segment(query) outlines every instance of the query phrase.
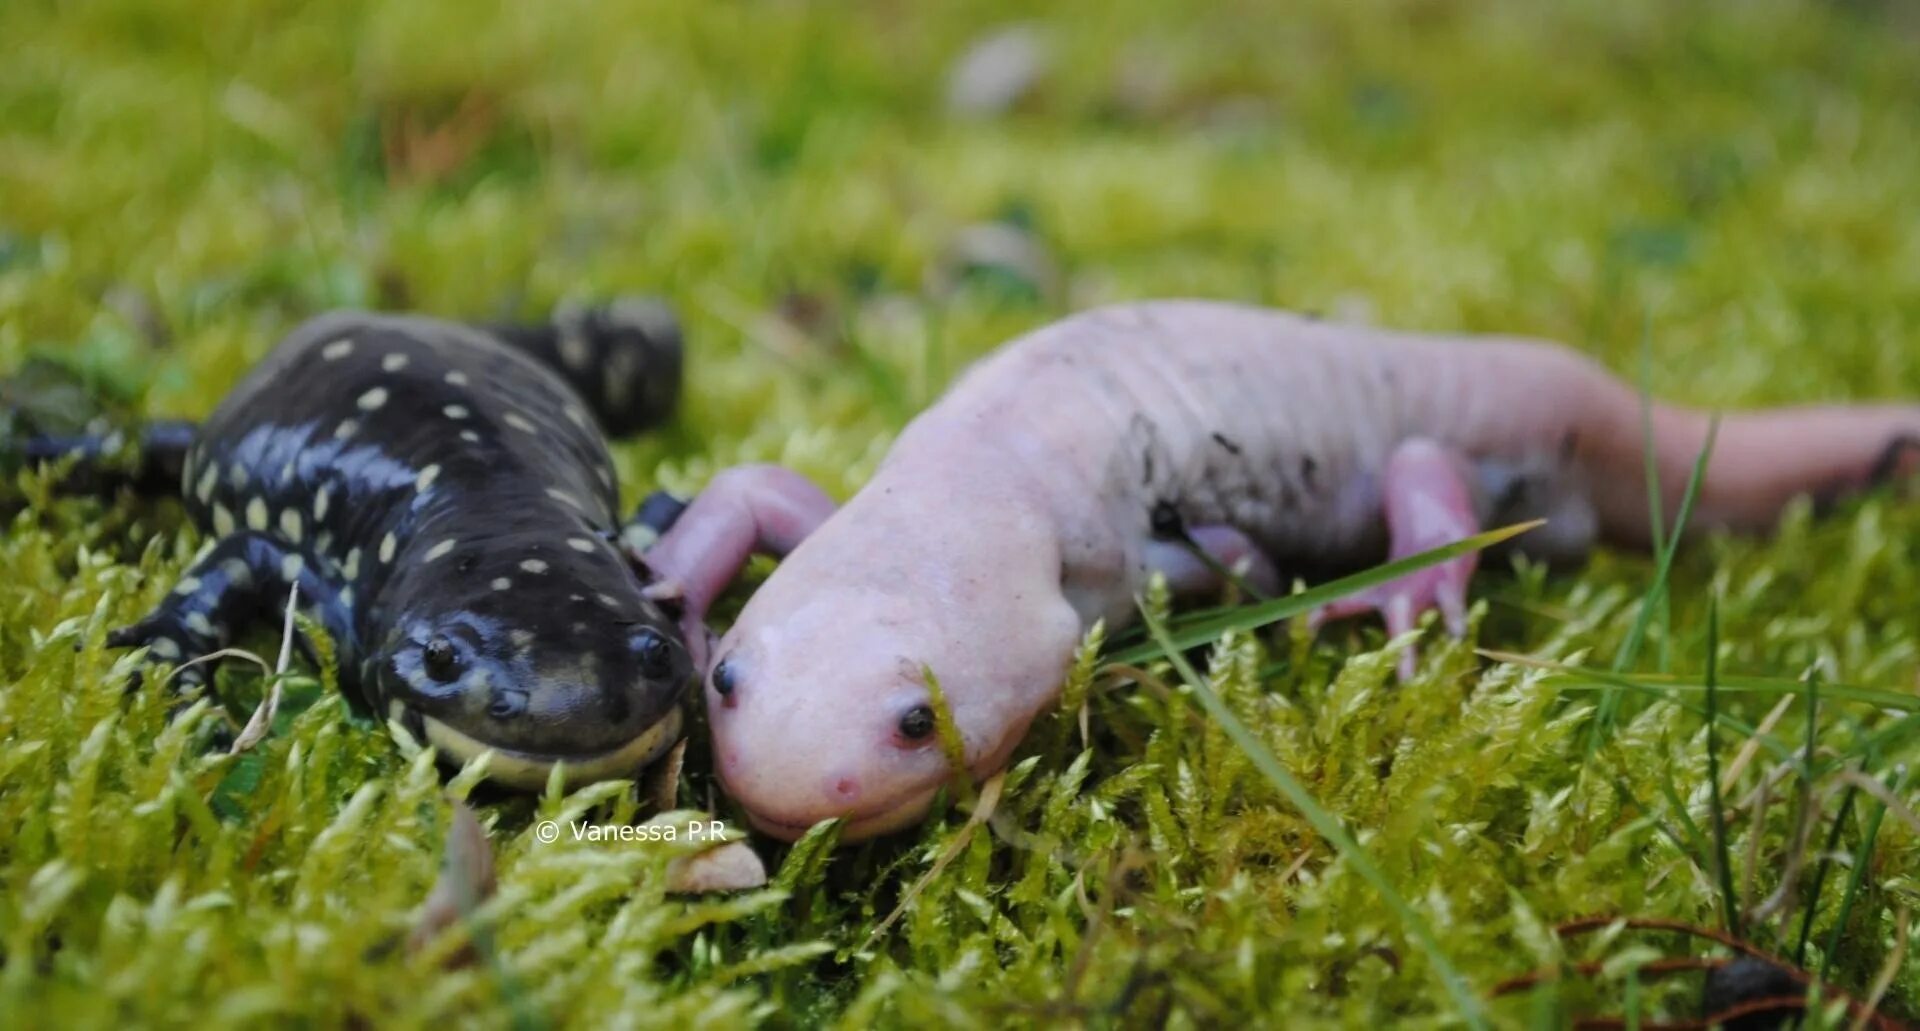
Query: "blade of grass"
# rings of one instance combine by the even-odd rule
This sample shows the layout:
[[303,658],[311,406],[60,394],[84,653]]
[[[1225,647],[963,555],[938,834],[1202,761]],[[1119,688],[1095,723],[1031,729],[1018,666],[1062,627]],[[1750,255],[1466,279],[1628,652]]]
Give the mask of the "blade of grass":
[[[1638,389],[1643,446],[1642,450],[1648,497],[1651,552],[1657,556],[1667,550],[1665,535],[1663,495],[1659,477],[1658,460],[1654,432],[1653,354],[1650,312],[1643,310],[1640,346],[1640,375]],[[1671,628],[1671,604],[1662,589],[1658,609],[1663,629],[1659,667],[1663,672],[1670,668]]]
[[1146,621],[1149,632],[1205,709],[1273,787],[1297,809],[1323,838],[1333,845],[1347,863],[1375,888],[1380,897],[1402,922],[1408,934],[1427,957],[1464,1018],[1473,1028],[1487,1027],[1480,1000],[1461,973],[1448,958],[1427,922],[1403,899],[1379,867],[1332,813],[1325,809],[1242,722],[1186,660],[1181,647],[1141,598],[1135,600]]
[[1650,315],[1643,313],[1638,391],[1643,445],[1642,449],[1649,507],[1650,544],[1655,555],[1665,550],[1664,525],[1664,510],[1653,424],[1654,396],[1652,385],[1653,375],[1653,356]]
[[[1650,683],[1640,676],[1582,669],[1580,673],[1593,679],[1597,683],[1560,685],[1566,687],[1603,690],[1609,687],[1638,691],[1658,697],[1704,718],[1708,715],[1704,706],[1670,696],[1667,692],[1674,686],[1663,681]],[[1793,747],[1759,731],[1754,725],[1724,713],[1716,713],[1713,721],[1750,739],[1756,740],[1775,757],[1792,761],[1798,754]],[[1508,653],[1481,651],[1495,660],[1548,668],[1551,664]]]
[[[1708,462],[1715,446],[1720,420],[1717,414],[1710,421],[1705,440],[1692,468],[1671,534],[1657,554],[1654,580],[1643,597],[1637,618],[1613,664],[1615,672],[1624,671],[1635,662],[1653,617],[1663,599],[1677,548],[1696,502]],[[1621,696],[1616,690],[1603,694],[1588,736],[1587,753],[1590,758],[1610,732],[1617,717]],[[1648,448],[1653,446],[1649,437]]]
[[1857,789],[1850,786],[1845,793],[1816,865],[1813,885],[1805,904],[1801,926],[1793,957],[1794,965],[1804,969],[1805,952],[1810,936],[1811,928],[1831,865],[1831,858],[1837,847],[1858,793]]
[[1212,641],[1230,630],[1250,631],[1309,611],[1325,604],[1431,566],[1499,543],[1544,524],[1542,519],[1487,532],[1422,553],[1329,582],[1300,593],[1226,610],[1212,618],[1185,624],[1173,630],[1161,626],[1165,642],[1157,638],[1128,647],[1107,656],[1107,662],[1137,664]]
[[1802,785],[1801,794],[1803,804],[1810,798],[1812,774],[1816,752],[1816,742],[1821,686],[1820,669],[1816,666],[1810,670],[1808,680],[1805,749],[1801,772]]
[[1714,841],[1714,863],[1721,892],[1723,919],[1727,932],[1736,938],[1741,937],[1741,923],[1738,898],[1734,891],[1724,809],[1721,795],[1717,727],[1717,683],[1719,628],[1718,596],[1709,597],[1706,672],[1706,742],[1709,778],[1709,802]]
[[[1545,681],[1561,690],[1591,691],[1617,687],[1653,692],[1671,691],[1693,693],[1705,692],[1704,682],[1692,682],[1681,675],[1616,673],[1591,667],[1575,666],[1494,649],[1480,649],[1479,654],[1491,660],[1551,671],[1557,675]],[[1920,696],[1890,690],[1822,682],[1816,692],[1827,697],[1900,712],[1920,712]],[[1723,695],[1729,692],[1780,695],[1812,693],[1807,681],[1787,678],[1722,675],[1715,689]]]
[[1905,747],[1909,738],[1920,732],[1920,712],[1897,720],[1876,731],[1858,744],[1854,750],[1854,755],[1881,755],[1894,753]]
[[[1820,981],[1826,981],[1856,898],[1864,882],[1879,830],[1887,809],[1884,803],[1876,800],[1866,825],[1862,841],[1856,852],[1836,920],[1829,934],[1819,973]],[[1911,770],[1902,764],[1883,778],[1895,795],[1904,791]]]
[[1707,855],[1708,844],[1698,825],[1692,818],[1672,779],[1670,766],[1663,765],[1658,785],[1663,796],[1678,818],[1687,839],[1684,845],[1691,861],[1697,862],[1697,858]]

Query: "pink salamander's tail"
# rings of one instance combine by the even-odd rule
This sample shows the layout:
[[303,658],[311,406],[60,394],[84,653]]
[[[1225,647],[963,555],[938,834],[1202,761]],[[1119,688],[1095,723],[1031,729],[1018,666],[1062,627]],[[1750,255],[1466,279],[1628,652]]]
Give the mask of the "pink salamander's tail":
[[[1689,526],[1761,533],[1773,528],[1783,508],[1798,495],[1809,495],[1819,504],[1828,504],[1876,486],[1920,477],[1920,404],[1786,408],[1726,414],[1723,418]],[[1643,439],[1637,410],[1629,432],[1609,434],[1594,494],[1605,536],[1618,542],[1645,545],[1650,539]],[[1655,453],[1667,523],[1671,525],[1708,433],[1710,415],[1697,411],[1660,405],[1654,412]],[[1615,427],[1627,413],[1617,412]]]

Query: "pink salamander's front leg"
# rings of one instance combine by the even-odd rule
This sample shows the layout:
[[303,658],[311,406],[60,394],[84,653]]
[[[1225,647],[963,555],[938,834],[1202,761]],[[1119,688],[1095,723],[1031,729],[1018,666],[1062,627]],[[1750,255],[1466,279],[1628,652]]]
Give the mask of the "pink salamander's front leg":
[[836,505],[820,488],[798,473],[772,464],[733,467],[717,474],[655,543],[636,556],[657,578],[646,590],[651,597],[677,600],[682,608],[681,626],[697,669],[704,675],[709,650],[705,616],[715,600],[755,552],[784,556],[834,512]]
[[[1461,460],[1435,441],[1415,437],[1400,444],[1389,458],[1384,479],[1384,507],[1391,540],[1389,560],[1398,560],[1472,536],[1481,530],[1463,473]],[[1315,626],[1326,620],[1377,611],[1384,615],[1389,633],[1396,637],[1412,629],[1419,615],[1437,605],[1455,637],[1465,633],[1466,586],[1477,564],[1477,554],[1469,554],[1392,581],[1328,606],[1311,617]],[[1413,675],[1417,658],[1411,647],[1400,657],[1399,674],[1404,681]]]

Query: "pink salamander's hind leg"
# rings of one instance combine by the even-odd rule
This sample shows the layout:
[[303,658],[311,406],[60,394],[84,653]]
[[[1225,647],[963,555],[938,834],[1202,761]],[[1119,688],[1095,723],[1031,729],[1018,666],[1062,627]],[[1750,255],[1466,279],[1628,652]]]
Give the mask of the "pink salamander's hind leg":
[[676,600],[682,609],[682,627],[697,667],[704,673],[707,645],[704,617],[714,601],[755,552],[784,556],[834,511],[834,501],[801,474],[774,465],[749,465],[723,470],[672,520],[670,525],[651,546],[629,536],[626,545],[657,579],[646,589],[652,597]]
[[[1401,443],[1389,458],[1384,479],[1384,507],[1391,540],[1390,561],[1408,557],[1475,535],[1480,527],[1459,459],[1435,441],[1414,437]],[[1451,632],[1458,636],[1465,632],[1466,586],[1477,564],[1477,555],[1469,554],[1409,575],[1332,604],[1314,614],[1312,623],[1375,611],[1384,615],[1389,633],[1396,636],[1413,629],[1418,617],[1429,608],[1439,607]],[[1417,656],[1411,648],[1402,655],[1398,672],[1403,680],[1412,677]]]

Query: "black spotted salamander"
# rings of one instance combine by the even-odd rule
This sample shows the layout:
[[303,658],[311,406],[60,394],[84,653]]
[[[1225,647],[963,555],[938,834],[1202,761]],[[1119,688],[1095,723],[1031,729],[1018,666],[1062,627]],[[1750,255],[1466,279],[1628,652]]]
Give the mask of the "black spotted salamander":
[[[665,418],[676,404],[681,372],[680,335],[671,313],[650,301],[562,311],[546,325],[481,327],[415,316],[336,312],[313,319],[288,335],[195,432],[161,423],[146,435],[144,467],[175,469],[191,517],[213,536],[188,572],[148,616],[110,636],[113,646],[147,646],[151,658],[179,665],[222,649],[242,622],[282,611],[291,589],[337,643],[343,689],[374,714],[396,719],[454,763],[494,748],[489,777],[514,787],[539,788],[559,761],[576,782],[626,775],[676,741],[693,664],[683,642],[619,547],[615,473],[601,431],[628,432]],[[182,671],[204,682],[204,665]]]

